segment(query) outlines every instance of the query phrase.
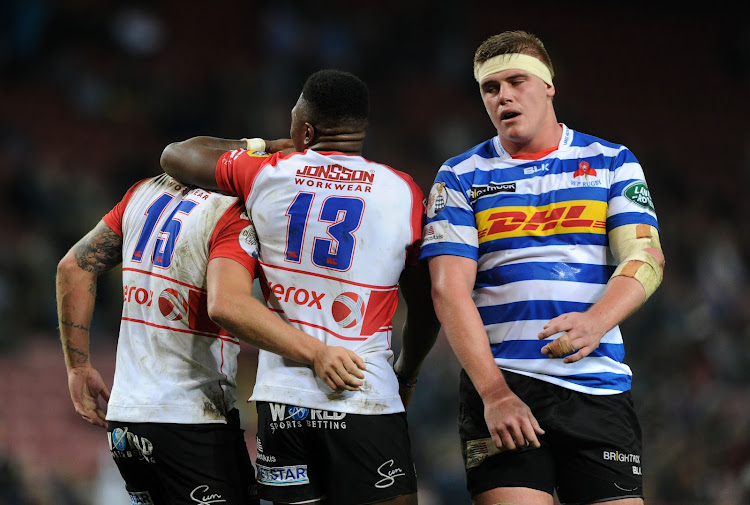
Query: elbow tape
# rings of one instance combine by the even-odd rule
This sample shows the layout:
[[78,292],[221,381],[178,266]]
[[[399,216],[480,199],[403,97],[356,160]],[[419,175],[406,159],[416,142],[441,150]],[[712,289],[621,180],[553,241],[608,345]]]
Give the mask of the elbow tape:
[[649,248],[661,250],[658,232],[653,226],[645,224],[633,224],[618,227],[609,232],[610,246],[618,266],[612,276],[626,276],[636,280],[644,287],[647,299],[655,292],[662,280],[662,269],[655,257],[645,250]]

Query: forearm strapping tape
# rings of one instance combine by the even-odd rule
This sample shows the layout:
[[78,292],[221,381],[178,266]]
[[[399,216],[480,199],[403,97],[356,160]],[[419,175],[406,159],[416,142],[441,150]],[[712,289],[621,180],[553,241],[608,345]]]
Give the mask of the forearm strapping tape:
[[662,280],[662,270],[656,258],[645,250],[651,248],[662,250],[657,229],[646,224],[621,225],[608,233],[611,250],[618,265],[612,277],[623,276],[634,278],[644,287],[647,300],[655,291]]

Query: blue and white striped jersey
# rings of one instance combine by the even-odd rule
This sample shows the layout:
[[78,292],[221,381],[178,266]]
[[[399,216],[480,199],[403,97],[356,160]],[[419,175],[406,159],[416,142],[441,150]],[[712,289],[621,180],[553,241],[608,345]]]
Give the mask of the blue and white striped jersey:
[[616,394],[630,389],[632,372],[623,360],[625,353],[620,328],[616,327],[604,335],[598,348],[584,359],[570,364],[542,355],[541,348],[548,342],[538,340],[537,335],[549,320],[564,313],[585,311],[601,297],[616,265],[609,247],[607,232],[621,225],[644,223],[658,228],[653,205],[640,164],[626,147],[577,132],[564,126],[559,148],[536,159],[513,158],[502,148],[499,137],[495,137],[448,161],[440,168],[429,197],[421,258],[443,255],[455,255],[474,259],[478,262],[473,298],[484,323],[495,360],[500,368],[551,382],[570,389],[592,394]]

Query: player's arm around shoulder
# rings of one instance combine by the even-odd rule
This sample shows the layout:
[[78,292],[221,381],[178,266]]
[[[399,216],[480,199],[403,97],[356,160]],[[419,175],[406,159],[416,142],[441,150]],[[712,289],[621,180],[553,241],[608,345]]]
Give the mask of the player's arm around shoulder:
[[302,364],[312,365],[314,372],[334,390],[359,391],[364,375],[361,370],[366,370],[364,362],[357,354],[343,347],[328,346],[319,340],[288,324],[274,314],[263,304],[252,296],[253,275],[246,268],[236,261],[228,258],[218,257],[209,262],[207,272],[207,289],[208,295],[207,306],[209,317],[232,335],[256,347],[279,355]]
[[198,136],[183,141],[171,143],[164,148],[160,158],[161,167],[166,173],[185,184],[195,185],[210,190],[219,190],[216,180],[216,165],[221,156],[226,152],[235,149],[245,149],[245,143],[240,140],[223,139],[205,136]]
[[168,174],[183,183],[197,186],[211,190],[219,190],[216,178],[216,165],[223,154],[229,151],[243,149],[250,151],[262,151],[272,153],[291,149],[293,145],[289,139],[264,140],[259,138],[225,139],[207,136],[198,136],[183,141],[171,143],[164,148],[160,158],[161,167]]

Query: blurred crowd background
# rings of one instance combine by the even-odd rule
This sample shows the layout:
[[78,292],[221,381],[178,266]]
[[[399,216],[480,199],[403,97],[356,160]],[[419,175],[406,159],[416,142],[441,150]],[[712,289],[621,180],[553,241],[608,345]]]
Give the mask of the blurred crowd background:
[[[306,77],[318,68],[333,67],[355,72],[371,86],[372,116],[364,155],[411,174],[426,193],[441,162],[494,135],[471,74],[474,49],[488,36],[509,29],[527,29],[544,39],[555,66],[557,119],[575,129],[627,145],[642,162],[656,206],[668,266],[662,288],[623,326],[627,356],[634,373],[633,393],[644,431],[643,471],[649,505],[737,505],[750,503],[750,242],[748,186],[750,182],[750,25],[737,4],[714,3],[699,9],[610,2],[475,2],[409,1],[317,2],[217,0],[213,2],[72,0],[4,0],[0,5],[0,405],[0,505],[116,505],[129,502],[112,462],[103,430],[89,426],[76,415],[70,403],[56,327],[54,280],[56,264],[66,251],[111,208],[134,181],[160,173],[159,156],[165,144],[196,135],[278,138],[288,136],[289,112]],[[456,431],[458,364],[442,339],[427,359],[408,414],[423,505],[468,504]],[[120,270],[101,279],[92,336],[92,361],[111,383],[121,307]],[[241,354],[240,399],[251,393],[256,353],[246,346]],[[240,403],[249,449],[254,453],[254,406]]]

